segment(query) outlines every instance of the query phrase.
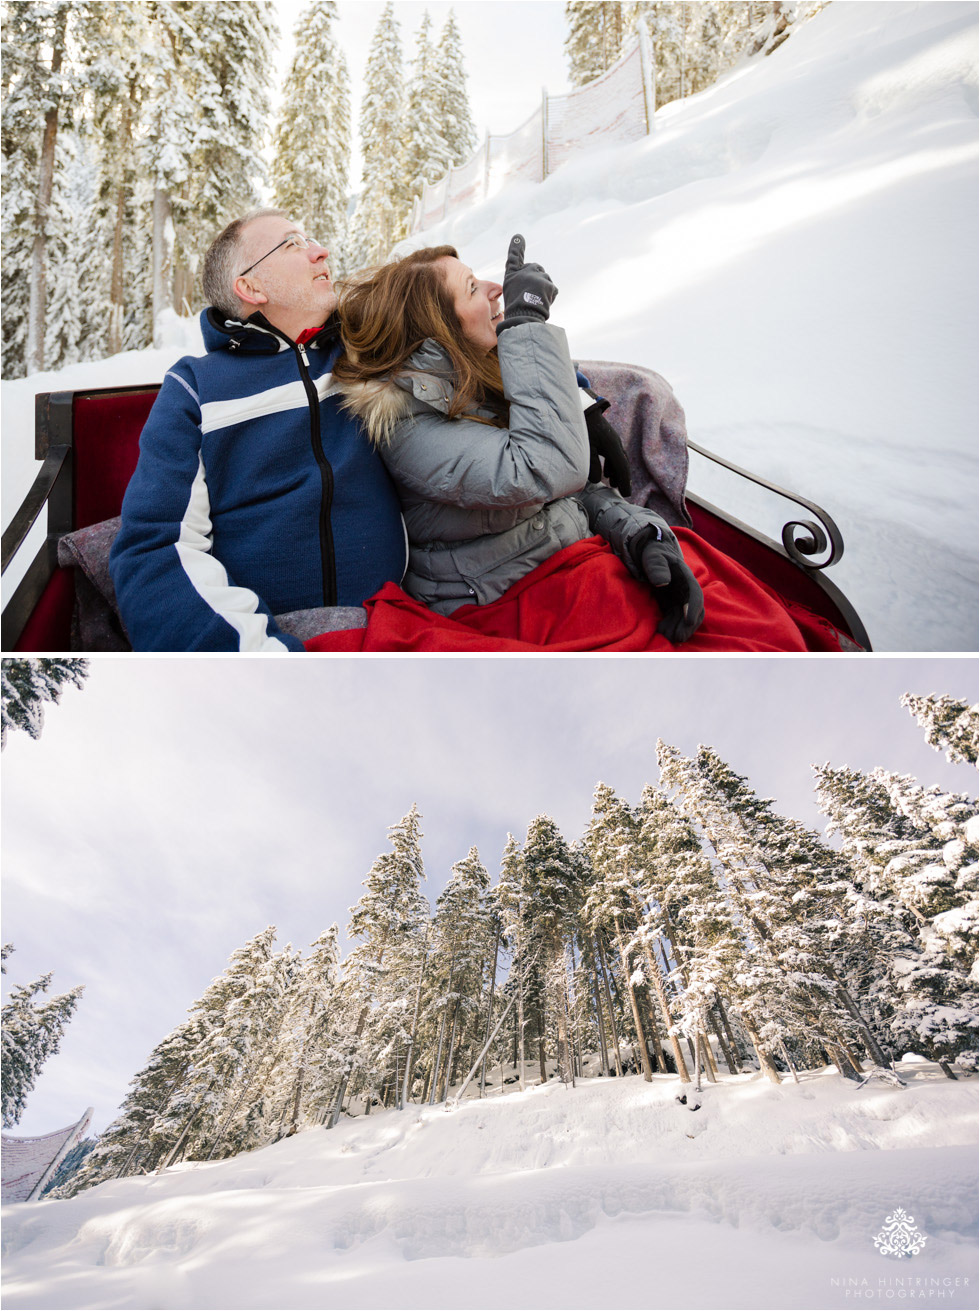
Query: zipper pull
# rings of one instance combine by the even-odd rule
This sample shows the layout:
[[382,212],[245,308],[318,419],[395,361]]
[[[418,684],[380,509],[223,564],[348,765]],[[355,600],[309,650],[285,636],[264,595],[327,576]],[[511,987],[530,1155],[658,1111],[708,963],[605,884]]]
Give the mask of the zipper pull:
[[297,343],[297,348],[303,363],[306,368],[309,369],[309,362],[305,347],[302,343]]

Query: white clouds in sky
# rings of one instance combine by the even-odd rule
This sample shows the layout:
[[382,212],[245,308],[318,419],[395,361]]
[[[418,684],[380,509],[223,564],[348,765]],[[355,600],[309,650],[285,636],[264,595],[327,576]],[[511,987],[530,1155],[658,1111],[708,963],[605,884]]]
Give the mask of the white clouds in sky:
[[686,754],[707,743],[783,811],[819,828],[808,765],[828,760],[866,769],[878,764],[957,791],[974,788],[973,771],[945,764],[898,701],[903,691],[976,697],[975,661],[959,658],[677,656],[555,657],[95,658],[83,690],[68,689],[48,714],[39,742],[14,731],[4,753],[4,939],[16,945],[5,982],[22,982],[54,969],[56,991],[84,982],[87,989],[59,1056],[50,1062],[18,1131],[50,1131],[97,1103],[96,1129],[104,1128],[131,1077],[238,945],[272,922],[280,945],[306,946],[333,921],[344,927],[374,857],[387,848],[386,831],[416,802],[422,812],[428,895],[433,903],[455,861],[476,845],[494,881],[508,830],[521,839],[535,814],[550,813],[570,840],[580,836],[600,779],[635,803],[644,782],[656,782],[655,742],[660,736]]

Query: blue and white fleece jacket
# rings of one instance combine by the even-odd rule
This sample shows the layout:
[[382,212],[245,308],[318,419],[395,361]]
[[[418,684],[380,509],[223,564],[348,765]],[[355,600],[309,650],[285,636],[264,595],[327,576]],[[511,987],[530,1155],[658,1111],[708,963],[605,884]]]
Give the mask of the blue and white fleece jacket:
[[279,629],[272,616],[315,606],[359,605],[387,581],[401,581],[407,562],[407,544],[396,491],[357,421],[340,408],[330,372],[340,352],[338,326],[333,319],[303,347],[287,339],[258,314],[241,324],[208,309],[201,314],[206,356],[181,358],[167,374],[141,436],[139,461],[122,503],[122,525],[109,558],[119,609],[135,651],[302,651],[304,643]]

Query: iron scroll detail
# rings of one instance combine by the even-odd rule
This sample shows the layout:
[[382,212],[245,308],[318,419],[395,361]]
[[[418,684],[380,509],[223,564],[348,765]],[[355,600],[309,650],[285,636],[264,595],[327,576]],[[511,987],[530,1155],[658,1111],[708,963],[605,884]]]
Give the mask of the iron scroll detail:
[[[791,519],[782,526],[781,535],[783,548],[791,560],[807,569],[824,570],[836,564],[842,557],[844,550],[843,537],[835,521],[822,507],[804,497],[743,468],[688,439],[688,447],[709,460],[790,501],[808,511],[812,518]],[[829,552],[824,560],[813,559],[824,552]]]

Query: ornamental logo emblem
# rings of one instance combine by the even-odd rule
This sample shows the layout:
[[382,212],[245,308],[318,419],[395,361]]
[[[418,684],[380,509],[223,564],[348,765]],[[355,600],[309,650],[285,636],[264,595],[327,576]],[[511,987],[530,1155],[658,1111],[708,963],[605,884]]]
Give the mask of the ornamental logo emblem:
[[894,1213],[886,1217],[883,1230],[874,1238],[874,1244],[882,1256],[889,1256],[904,1259],[917,1255],[925,1245],[928,1237],[916,1229],[914,1218],[906,1213],[902,1208],[896,1208]]

